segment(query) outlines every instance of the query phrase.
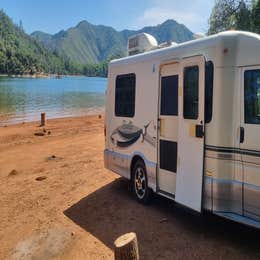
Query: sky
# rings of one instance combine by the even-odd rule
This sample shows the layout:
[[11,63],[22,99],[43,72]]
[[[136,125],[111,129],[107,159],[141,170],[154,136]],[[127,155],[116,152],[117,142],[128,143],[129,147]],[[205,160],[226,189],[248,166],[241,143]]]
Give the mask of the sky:
[[131,29],[140,29],[145,26],[150,25],[156,25],[161,23],[168,19],[173,19],[180,23],[185,24],[192,32],[196,33],[200,32],[205,33],[208,27],[208,20],[215,0],[132,0],[130,1],[122,0],[41,0],[0,0],[0,8],[4,10],[18,25],[21,20],[24,29],[28,34],[38,30],[53,34],[58,32],[63,29],[67,29],[76,25],[82,20],[86,20],[93,24],[100,24],[114,27],[116,30]]

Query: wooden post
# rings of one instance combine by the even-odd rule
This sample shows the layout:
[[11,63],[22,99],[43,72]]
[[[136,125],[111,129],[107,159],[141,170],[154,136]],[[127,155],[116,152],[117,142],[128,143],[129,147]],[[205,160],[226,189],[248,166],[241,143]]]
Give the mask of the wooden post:
[[46,117],[45,113],[41,113],[41,126],[45,126],[46,121]]
[[115,260],[139,260],[139,252],[138,248],[137,237],[135,233],[131,232],[123,235],[116,239],[114,243],[115,247],[114,256],[115,256]]

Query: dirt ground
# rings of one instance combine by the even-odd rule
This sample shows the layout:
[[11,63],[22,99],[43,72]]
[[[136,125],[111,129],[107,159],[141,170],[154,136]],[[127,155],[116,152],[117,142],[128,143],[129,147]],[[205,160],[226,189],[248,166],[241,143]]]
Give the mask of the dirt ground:
[[103,119],[96,116],[50,120],[45,128],[39,127],[37,123],[29,123],[10,126],[0,128],[0,259],[113,259],[113,241],[119,236],[127,232],[136,232],[138,237],[141,259],[260,259],[260,232],[208,214],[201,216],[194,215],[166,199],[156,196],[150,206],[139,205],[133,198],[128,188],[127,182],[103,168],[103,149],[104,145],[103,128]]

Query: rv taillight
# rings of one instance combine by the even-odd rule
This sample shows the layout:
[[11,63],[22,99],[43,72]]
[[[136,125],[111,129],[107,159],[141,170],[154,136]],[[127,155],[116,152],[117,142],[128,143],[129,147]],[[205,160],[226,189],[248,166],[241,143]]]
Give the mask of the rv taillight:
[[106,125],[104,125],[104,135],[106,138]]

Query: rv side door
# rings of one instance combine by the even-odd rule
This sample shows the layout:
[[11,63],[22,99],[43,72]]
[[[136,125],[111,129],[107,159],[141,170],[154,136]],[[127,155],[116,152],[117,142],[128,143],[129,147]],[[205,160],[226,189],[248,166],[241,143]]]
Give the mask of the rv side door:
[[243,198],[244,206],[243,204],[244,216],[260,221],[260,146],[260,66],[256,67],[247,67],[242,69],[241,96],[241,122],[239,131],[240,149],[243,165],[243,177],[244,181],[243,186]]
[[175,200],[181,204],[196,211],[201,212],[202,204],[203,169],[204,149],[204,113],[205,71],[205,61],[203,55],[184,59],[181,61],[179,106],[178,157],[178,161],[176,183],[176,193]]

